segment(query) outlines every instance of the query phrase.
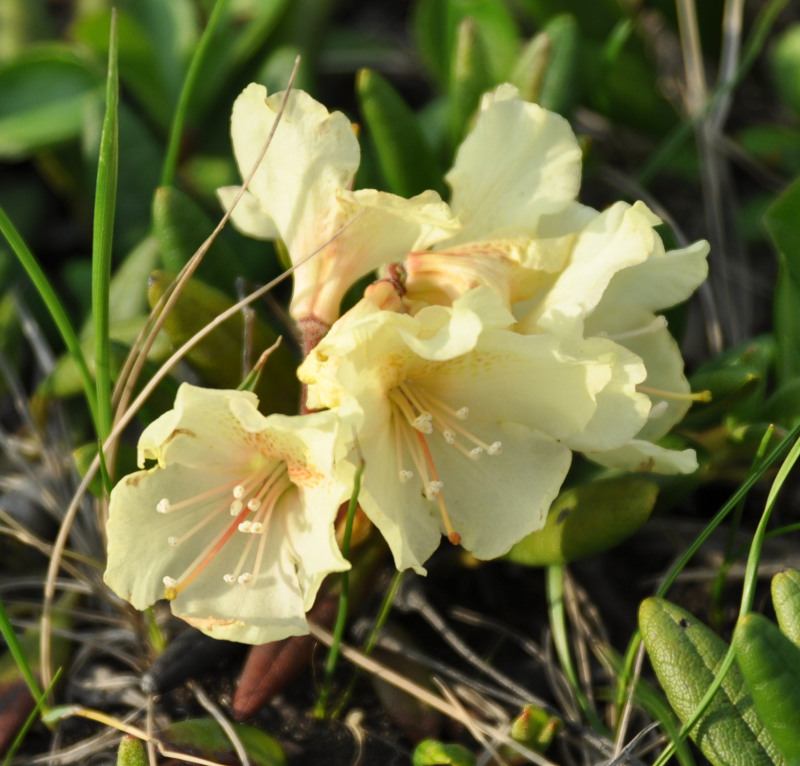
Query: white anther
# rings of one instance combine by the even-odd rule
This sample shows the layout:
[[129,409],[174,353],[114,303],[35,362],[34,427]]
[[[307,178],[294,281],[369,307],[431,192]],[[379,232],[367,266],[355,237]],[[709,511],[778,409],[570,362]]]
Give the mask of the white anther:
[[236,579],[234,575],[230,573],[226,573],[223,577],[224,582],[228,584],[232,584],[236,582]]
[[230,506],[230,516],[237,516],[242,510],[244,506],[240,500],[234,500]]
[[668,408],[668,402],[662,400],[652,406],[648,415],[648,419],[652,420],[656,419],[660,417],[665,413]]
[[457,410],[455,414],[459,419],[464,420],[468,418],[469,414],[469,409],[466,405]]
[[156,511],[163,514],[167,513],[170,509],[170,501],[166,498],[162,498],[156,506]]
[[425,494],[426,498],[430,500],[436,497],[439,493],[443,487],[443,482],[439,481],[430,481],[427,485],[425,489]]
[[475,447],[469,451],[469,457],[473,460],[477,460],[481,457],[485,450],[481,447]]
[[243,484],[237,484],[233,489],[233,497],[237,499],[241,499],[245,493],[245,488]]
[[489,447],[487,451],[489,455],[499,455],[502,451],[502,443],[499,441],[494,441]]
[[243,533],[248,533],[251,531],[252,523],[246,520],[241,522],[238,526],[238,530]]
[[248,572],[244,572],[237,578],[237,583],[245,585],[252,581],[252,574]]
[[251,511],[255,511],[259,509],[261,502],[260,500],[254,497],[249,500],[247,504],[247,508]]
[[425,412],[422,413],[413,420],[411,424],[415,429],[425,434],[429,434],[433,432],[432,419],[432,414]]
[[162,582],[166,588],[172,588],[176,587],[178,583],[176,579],[169,576],[165,576],[162,578]]
[[404,469],[399,471],[399,479],[401,483],[407,483],[414,475],[412,471]]
[[442,434],[447,444],[451,445],[455,444],[456,438],[455,433],[451,430],[445,429]]
[[263,533],[265,528],[263,523],[259,522],[253,522],[250,528],[250,534],[259,534]]
[[169,536],[167,539],[168,544],[172,547],[178,547],[179,543],[179,541],[177,537],[173,536]]

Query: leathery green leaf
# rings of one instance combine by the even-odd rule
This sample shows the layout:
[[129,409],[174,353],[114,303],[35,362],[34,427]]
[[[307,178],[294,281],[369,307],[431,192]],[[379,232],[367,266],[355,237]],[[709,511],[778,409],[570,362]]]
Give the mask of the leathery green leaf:
[[759,715],[771,737],[788,764],[800,764],[800,649],[770,621],[757,613],[750,613],[741,617],[734,632],[733,641],[737,661]]
[[368,69],[361,69],[357,79],[357,91],[361,111],[374,144],[380,169],[392,192],[405,197],[410,197],[428,189],[440,189],[442,172],[432,151],[421,131],[418,121],[398,93],[382,76]]
[[102,86],[96,74],[69,48],[49,44],[25,52],[0,68],[0,92],[3,96],[0,106],[0,157],[7,159],[21,159],[47,146],[78,137],[83,127],[84,115],[90,101],[99,101],[102,97]]
[[777,573],[771,581],[771,591],[773,603],[779,626],[784,635],[800,648],[800,571],[792,569]]
[[[665,599],[649,598],[642,602],[639,611],[639,625],[651,663],[671,705],[683,723],[690,718],[705,694],[726,654],[727,647],[724,641],[691,614]],[[690,736],[713,766],[776,766],[787,763],[777,749],[757,713],[740,671],[734,664],[722,682],[718,691],[690,733]]]
[[[232,742],[217,721],[210,719],[192,719],[173,723],[159,733],[160,738],[173,749],[182,750],[192,754],[198,754],[207,759],[224,763],[231,763],[236,754]],[[242,724],[235,724],[233,730],[246,751],[252,766],[285,766],[286,758],[279,744],[271,737],[264,732],[254,727]]]
[[458,145],[471,126],[471,119],[478,107],[482,95],[495,84],[491,77],[489,69],[488,52],[474,19],[468,16],[458,26],[450,72],[449,123],[452,146]]
[[[153,214],[154,232],[160,244],[162,261],[165,268],[171,271],[179,271],[203,243],[206,237],[214,228],[215,222],[185,193],[174,187],[160,187],[153,198]],[[237,277],[244,275],[244,267],[235,251],[227,246],[223,237],[218,236],[198,268],[197,276],[210,284],[225,288],[231,294]]]
[[[279,335],[254,314],[248,316],[246,327],[243,312],[238,313],[217,327],[188,352],[186,358],[200,375],[205,384],[214,387],[236,389],[259,356],[276,342]],[[232,301],[221,292],[195,279],[190,279],[165,322],[164,329],[175,347],[179,347],[232,305]],[[296,365],[287,344],[283,343],[271,355],[255,390],[265,412],[295,413],[299,397],[299,384],[294,373]],[[155,306],[175,276],[158,270],[151,277],[149,291],[150,306]],[[251,351],[248,369],[243,368],[243,349],[247,345]]]
[[635,532],[647,519],[655,504],[659,488],[655,483],[641,478],[622,478],[585,484],[561,493],[551,507],[544,527],[524,538],[505,555],[510,561],[531,566],[541,566],[567,563],[611,548]]

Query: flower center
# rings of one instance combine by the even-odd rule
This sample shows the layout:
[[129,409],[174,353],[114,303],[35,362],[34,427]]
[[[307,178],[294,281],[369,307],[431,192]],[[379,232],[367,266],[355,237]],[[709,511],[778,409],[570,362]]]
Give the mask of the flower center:
[[[223,576],[225,583],[246,585],[254,580],[260,570],[266,545],[266,530],[275,507],[282,496],[292,486],[286,463],[271,464],[270,468],[258,470],[243,478],[239,477],[205,492],[173,504],[165,497],[155,506],[158,513],[167,514],[188,508],[199,517],[198,521],[179,537],[169,536],[166,544],[178,548],[209,526],[213,528],[211,540],[179,577],[164,576],[163,581],[165,587],[164,598],[172,600],[197,578],[234,535],[243,534],[248,536],[234,569]],[[246,567],[251,559],[252,567]]]
[[[490,444],[479,438],[462,423],[469,418],[469,410],[465,406],[454,408],[409,379],[389,391],[396,444],[395,448],[398,464],[398,476],[401,483],[406,483],[418,475],[426,498],[438,504],[448,539],[452,544],[458,544],[461,538],[459,533],[455,531],[447,511],[443,489],[444,485],[438,474],[427,437],[435,433],[440,434],[446,443],[471,460],[478,460],[483,454],[496,455],[502,451],[502,444],[499,440]],[[406,455],[410,456],[412,469],[403,462]]]

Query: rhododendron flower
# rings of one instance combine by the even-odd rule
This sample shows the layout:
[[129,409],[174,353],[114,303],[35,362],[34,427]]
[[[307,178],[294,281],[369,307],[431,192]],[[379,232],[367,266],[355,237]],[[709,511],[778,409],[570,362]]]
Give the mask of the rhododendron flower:
[[474,128],[459,147],[453,167],[445,178],[452,190],[451,209],[462,225],[454,235],[437,243],[435,250],[411,252],[406,259],[408,293],[411,301],[448,303],[465,290],[480,284],[487,284],[511,301],[520,300],[535,292],[542,275],[562,269],[569,252],[556,233],[570,234],[580,226],[582,208],[574,202],[580,186],[581,150],[568,122],[561,116],[519,98],[518,91],[507,83],[484,95]]
[[637,357],[607,339],[568,342],[550,334],[522,335],[510,330],[516,320],[493,291],[481,286],[456,299],[451,307],[429,306],[412,315],[379,309],[367,297],[340,319],[299,368],[298,375],[308,386],[308,406],[335,408],[358,424],[357,437],[366,462],[359,503],[387,540],[399,569],[413,567],[418,571],[437,546],[443,533],[481,559],[498,557],[528,533],[541,527],[570,465],[572,444],[606,450],[626,444],[646,420],[650,401],[634,389],[645,373]]
[[[345,114],[329,111],[303,91],[292,91],[270,144],[243,198],[233,211],[232,220],[243,233],[260,239],[282,239],[294,264],[322,248],[295,272],[290,314],[297,320],[316,320],[329,326],[338,316],[341,298],[356,280],[388,262],[399,260],[409,251],[434,242],[459,228],[437,193],[429,190],[409,200],[388,193],[370,189],[350,190],[360,159],[359,143]],[[243,178],[248,176],[261,153],[279,113],[285,95],[281,92],[268,96],[265,87],[251,83],[234,103],[231,125],[234,152]],[[229,207],[240,188],[226,186],[218,191],[222,204]]]
[[175,614],[213,637],[257,644],[308,632],[305,617],[326,574],[349,568],[336,545],[333,522],[340,504],[349,491],[331,475],[337,445],[338,419],[329,412],[295,417],[259,414],[256,396],[249,392],[209,390],[182,384],[174,407],[147,427],[139,440],[139,464],[155,459],[157,466],[125,476],[111,492],[106,583],[139,610],[166,596]]

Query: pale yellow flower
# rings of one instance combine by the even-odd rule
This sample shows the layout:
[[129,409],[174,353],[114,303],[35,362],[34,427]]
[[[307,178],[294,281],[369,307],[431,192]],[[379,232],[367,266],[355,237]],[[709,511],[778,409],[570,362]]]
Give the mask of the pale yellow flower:
[[[373,189],[350,190],[361,157],[358,142],[348,119],[340,112],[331,112],[303,91],[292,91],[273,138],[245,194],[232,216],[233,223],[245,234],[262,239],[282,239],[294,265],[319,249],[318,253],[296,270],[290,312],[297,320],[314,320],[329,325],[338,317],[340,300],[356,280],[388,262],[399,260],[410,250],[427,246],[458,229],[446,205],[434,191],[425,192],[409,200]],[[243,178],[248,176],[261,153],[279,113],[284,96],[282,92],[268,96],[265,87],[251,83],[234,103],[231,124],[234,153]],[[240,187],[224,187],[217,192],[224,207],[231,205]]]
[[174,407],[147,427],[139,440],[139,462],[158,461],[155,466],[124,477],[111,492],[106,581],[113,591],[141,610],[163,597],[170,599],[173,613],[213,637],[259,644],[307,632],[306,616],[326,575],[349,568],[335,542],[333,521],[348,490],[332,476],[340,422],[331,412],[304,416],[260,415],[256,396],[248,392],[210,390],[182,384]]
[[331,407],[357,424],[357,437],[366,462],[360,502],[364,511],[386,538],[399,569],[412,567],[419,571],[444,534],[482,559],[498,557],[526,534],[541,527],[570,465],[572,444],[610,450],[627,443],[647,419],[648,400],[634,390],[645,374],[637,358],[615,343],[599,338],[569,342],[549,334],[522,335],[512,331],[514,317],[492,291],[482,286],[456,299],[451,307],[430,306],[412,315],[379,309],[366,298],[339,320],[299,368],[298,376],[307,384],[310,407]]

